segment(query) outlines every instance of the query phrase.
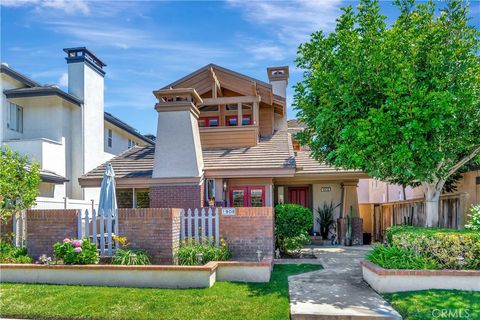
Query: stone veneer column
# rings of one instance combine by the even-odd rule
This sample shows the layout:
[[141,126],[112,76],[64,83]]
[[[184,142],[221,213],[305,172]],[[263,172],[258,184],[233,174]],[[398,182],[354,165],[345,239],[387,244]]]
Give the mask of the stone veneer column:
[[187,89],[168,89],[160,90],[153,92],[159,101],[155,107],[158,113],[157,134],[154,165],[152,176],[154,183],[150,188],[150,207],[161,208],[194,208],[203,206],[203,160],[198,123],[199,111],[195,105],[203,101],[193,88]]

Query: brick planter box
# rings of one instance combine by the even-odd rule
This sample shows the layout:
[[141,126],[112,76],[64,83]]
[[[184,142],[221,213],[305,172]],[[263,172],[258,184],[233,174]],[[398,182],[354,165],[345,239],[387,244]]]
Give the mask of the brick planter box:
[[238,262],[234,261],[220,262],[211,262],[203,266],[183,266],[161,265],[132,266],[112,265],[57,265],[17,264],[0,264],[0,283],[8,282],[21,283],[37,283],[75,285],[113,286],[126,287],[182,288],[209,288],[217,281],[260,282],[269,282],[272,268],[272,260],[266,260],[259,262]]
[[436,289],[457,290],[480,291],[480,270],[413,270],[385,269],[374,264],[368,261],[361,261],[363,278],[373,289],[379,293],[386,293],[421,290]]

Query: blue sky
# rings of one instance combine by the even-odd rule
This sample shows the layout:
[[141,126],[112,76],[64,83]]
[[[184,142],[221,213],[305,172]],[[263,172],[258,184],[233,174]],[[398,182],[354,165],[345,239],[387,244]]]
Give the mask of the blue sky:
[[[295,112],[290,108],[293,92],[292,86],[301,79],[301,71],[295,69],[293,61],[299,44],[307,40],[310,33],[318,30],[331,31],[340,12],[341,7],[349,4],[356,5],[356,1],[244,1],[240,0],[199,2],[173,1],[93,1],[75,0],[71,1],[55,0],[1,0],[1,61],[42,83],[56,84],[66,90],[67,68],[62,49],[66,47],[86,46],[107,64],[106,73],[105,109],[133,126],[143,133],[156,133],[156,113],[153,108],[156,100],[151,92],[209,63],[215,63],[267,82],[266,67],[289,64],[291,74],[287,100],[289,118],[294,118]],[[390,1],[381,1],[382,11],[390,22],[399,14]],[[472,9],[475,25],[480,26],[480,2],[473,0]]]

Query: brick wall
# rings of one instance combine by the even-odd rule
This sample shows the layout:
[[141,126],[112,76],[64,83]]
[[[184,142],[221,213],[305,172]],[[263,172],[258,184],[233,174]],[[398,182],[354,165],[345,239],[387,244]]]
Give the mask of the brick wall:
[[204,189],[203,185],[176,185],[154,186],[150,187],[150,207],[153,208],[196,208],[203,207],[204,203]]
[[119,232],[121,236],[125,236],[131,244],[131,248],[140,249],[147,251],[151,257],[154,264],[172,264],[179,245],[180,235],[180,209],[151,208],[147,209],[119,209]]
[[223,216],[220,209],[220,234],[221,238],[225,239],[231,250],[233,259],[248,260],[254,260],[257,256],[256,254],[257,250],[262,251],[264,257],[268,257],[272,258],[274,253],[274,212],[273,208],[261,207],[263,208],[236,208],[236,213],[232,216]]
[[53,244],[67,238],[77,238],[77,210],[29,210],[26,215],[27,219],[27,249],[29,255],[36,259],[42,254],[53,255]]

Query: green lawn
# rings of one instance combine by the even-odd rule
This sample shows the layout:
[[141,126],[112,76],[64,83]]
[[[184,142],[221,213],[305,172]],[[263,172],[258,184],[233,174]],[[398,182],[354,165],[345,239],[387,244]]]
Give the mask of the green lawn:
[[44,285],[26,284],[0,284],[0,316],[7,317],[45,319],[61,318],[66,319],[216,319],[289,319],[288,276],[320,269],[320,265],[304,264],[302,265],[275,265],[271,281],[265,284],[221,282],[217,282],[212,288],[204,289],[161,289],[139,288],[122,288],[83,286]]
[[384,296],[401,315],[403,316],[404,320],[457,319],[480,319],[480,292],[476,292],[449,290],[427,290],[425,291],[418,291],[401,293],[385,294]]

